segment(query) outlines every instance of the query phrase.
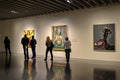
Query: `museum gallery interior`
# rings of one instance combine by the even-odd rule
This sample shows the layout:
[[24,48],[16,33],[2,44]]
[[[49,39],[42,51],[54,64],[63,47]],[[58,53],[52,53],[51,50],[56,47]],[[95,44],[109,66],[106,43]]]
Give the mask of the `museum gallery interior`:
[[[0,80],[120,80],[120,35],[119,37],[120,31],[120,0],[0,0],[0,45]],[[44,61],[46,50],[46,38],[48,35],[53,42],[53,61],[51,61],[51,56],[49,51],[47,61]],[[23,47],[20,40],[24,37],[25,34],[29,40],[29,42],[27,46],[28,48],[29,59],[24,59],[24,54]],[[69,64],[66,60],[65,45],[64,43],[67,36],[71,42],[71,46],[70,59]],[[32,52],[30,44],[30,39],[31,41],[33,35],[37,42],[36,47],[36,58],[32,60]],[[7,35],[10,41],[10,45],[11,55],[6,55],[5,47],[4,43],[4,39]]]

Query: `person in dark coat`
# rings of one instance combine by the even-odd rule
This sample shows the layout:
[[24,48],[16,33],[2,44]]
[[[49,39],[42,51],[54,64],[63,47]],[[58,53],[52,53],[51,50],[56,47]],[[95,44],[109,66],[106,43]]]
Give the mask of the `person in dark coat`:
[[32,59],[36,58],[36,45],[37,43],[36,38],[35,40],[33,35],[31,40],[30,41],[30,45],[32,50],[33,56],[32,54]]
[[24,57],[25,59],[29,59],[28,49],[29,39],[28,37],[27,39],[27,35],[23,35],[25,36],[21,39],[21,43],[23,46],[24,53]]
[[53,53],[52,52],[53,48],[53,44],[52,39],[51,41],[49,36],[47,36],[46,41],[46,45],[45,43],[46,47],[46,50],[45,59],[43,60],[47,61],[48,52],[50,51],[51,57],[51,61],[53,61]]
[[8,37],[9,36],[5,36],[4,42],[6,54],[7,57],[8,51],[9,51],[10,56],[11,54],[10,45],[10,41]]

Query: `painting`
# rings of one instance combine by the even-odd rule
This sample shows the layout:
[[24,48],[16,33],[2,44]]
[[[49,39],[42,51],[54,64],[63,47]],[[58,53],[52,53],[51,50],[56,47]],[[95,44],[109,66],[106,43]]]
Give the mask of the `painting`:
[[102,50],[111,51],[115,51],[115,24],[101,24],[99,25],[94,25],[94,50]]
[[26,34],[29,39],[29,42],[28,47],[30,47],[30,41],[32,37],[33,35],[34,37],[34,30],[24,30],[24,36]]
[[53,50],[59,51],[63,51],[64,49],[64,44],[65,38],[67,35],[67,26],[65,25],[62,25],[58,26],[52,26],[52,37],[53,43],[54,45]]

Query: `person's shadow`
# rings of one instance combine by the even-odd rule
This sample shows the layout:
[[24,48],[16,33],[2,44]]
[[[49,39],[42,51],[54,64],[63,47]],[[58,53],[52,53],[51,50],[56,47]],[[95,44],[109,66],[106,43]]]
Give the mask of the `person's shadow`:
[[49,69],[48,64],[46,60],[45,64],[46,62],[46,72],[47,70],[46,80],[52,80],[54,75],[53,66],[53,62],[51,62],[51,65]]
[[35,80],[36,74],[37,74],[36,69],[36,60],[34,58],[31,62],[31,60],[26,60],[24,61],[24,65],[22,77],[23,80],[30,80],[28,79],[32,80]]
[[65,73],[64,80],[71,80],[71,73],[70,64],[68,63],[66,63],[65,70],[64,69]]

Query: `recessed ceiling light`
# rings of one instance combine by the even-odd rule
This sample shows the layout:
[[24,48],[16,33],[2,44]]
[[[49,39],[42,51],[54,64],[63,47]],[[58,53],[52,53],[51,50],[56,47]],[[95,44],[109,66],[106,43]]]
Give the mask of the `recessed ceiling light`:
[[66,2],[71,3],[74,1],[72,0],[66,0]]
[[18,12],[11,10],[13,11],[9,11],[12,13],[17,14]]
[[71,3],[70,0],[67,0],[68,3]]

